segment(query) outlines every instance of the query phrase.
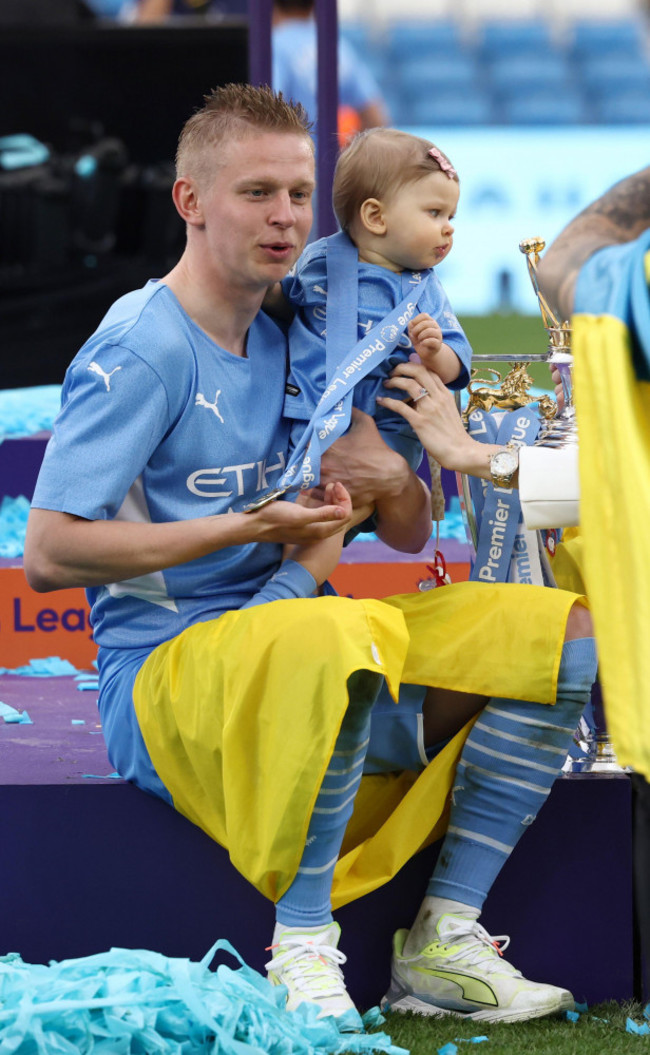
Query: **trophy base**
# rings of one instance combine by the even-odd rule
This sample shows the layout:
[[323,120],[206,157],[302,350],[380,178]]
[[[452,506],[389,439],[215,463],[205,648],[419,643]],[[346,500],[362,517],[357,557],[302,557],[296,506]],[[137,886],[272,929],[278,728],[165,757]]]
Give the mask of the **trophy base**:
[[593,774],[618,776],[626,771],[619,764],[609,738],[605,736],[596,738],[580,745],[585,748],[585,754],[578,758],[570,758],[565,771],[574,774]]

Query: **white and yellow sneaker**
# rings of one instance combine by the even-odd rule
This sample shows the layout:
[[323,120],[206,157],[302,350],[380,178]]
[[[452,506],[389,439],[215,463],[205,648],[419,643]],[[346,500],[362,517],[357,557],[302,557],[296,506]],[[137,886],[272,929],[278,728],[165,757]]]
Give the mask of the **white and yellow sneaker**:
[[288,991],[286,1009],[293,1010],[305,1001],[319,1007],[319,1018],[330,1016],[334,1017],[340,1032],[363,1032],[364,1027],[360,1016],[346,989],[341,967],[348,958],[337,948],[341,929],[336,922],[314,929],[282,928],[276,924],[273,945],[268,949],[274,953],[273,957],[265,966],[269,979],[273,984],[286,986]]
[[408,931],[400,929],[394,937],[390,988],[380,1004],[383,1010],[407,1011],[434,1016],[452,1015],[489,1022],[526,1020],[574,1008],[574,999],[568,991],[554,986],[530,981],[502,957],[502,950],[509,945],[509,938],[502,936],[492,938],[477,921],[449,914],[441,915],[436,927],[438,938],[424,947],[419,954],[411,957],[402,955]]

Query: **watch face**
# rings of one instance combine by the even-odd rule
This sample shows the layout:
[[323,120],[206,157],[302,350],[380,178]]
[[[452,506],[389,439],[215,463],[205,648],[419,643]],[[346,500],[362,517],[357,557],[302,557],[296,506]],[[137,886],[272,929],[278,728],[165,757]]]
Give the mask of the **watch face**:
[[493,456],[491,464],[492,473],[501,476],[509,476],[514,474],[518,466],[518,458],[516,454],[511,451],[504,450]]

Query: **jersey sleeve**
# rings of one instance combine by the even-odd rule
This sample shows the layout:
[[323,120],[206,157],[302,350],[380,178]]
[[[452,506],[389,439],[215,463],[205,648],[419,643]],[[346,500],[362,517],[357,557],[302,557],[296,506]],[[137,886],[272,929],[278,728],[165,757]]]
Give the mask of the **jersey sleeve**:
[[303,308],[307,306],[322,305],[324,310],[326,299],[327,282],[326,273],[326,258],[324,244],[325,238],[307,247],[292,270],[281,282],[282,292],[294,308]]
[[277,600],[286,599],[306,598],[312,595],[317,587],[316,581],[310,572],[301,564],[292,560],[285,560],[259,591],[241,607],[247,608]]
[[579,524],[579,507],[580,487],[578,465],[578,445],[557,449],[524,445],[519,452],[519,495],[524,523],[530,529],[558,528],[573,526]]
[[62,391],[62,405],[44,456],[32,503],[36,507],[65,512],[88,519],[111,519],[116,515],[130,487],[139,476],[170,426],[171,414],[165,389],[156,372],[137,355],[121,345],[102,344],[89,355],[77,357],[68,370]]

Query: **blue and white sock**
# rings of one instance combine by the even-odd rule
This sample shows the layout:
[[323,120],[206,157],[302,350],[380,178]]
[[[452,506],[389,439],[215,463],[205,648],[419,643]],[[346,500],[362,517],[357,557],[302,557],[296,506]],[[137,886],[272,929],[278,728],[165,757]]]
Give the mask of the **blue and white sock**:
[[583,709],[588,702],[597,667],[594,638],[580,638],[565,643],[559,671],[556,704],[550,705],[503,699],[492,699],[477,720],[465,744],[455,777],[449,825],[435,869],[427,888],[425,902],[412,929],[407,951],[410,956],[425,933],[433,934],[435,907],[433,899],[443,898],[479,912],[496,877],[524,831],[535,819],[564,763]]
[[297,873],[291,885],[276,905],[276,921],[285,927],[312,929],[332,921],[331,904],[332,879],[347,824],[353,810],[354,800],[361,780],[369,739],[371,710],[384,678],[374,672],[358,671],[348,680],[350,702],[313,810],[304,850]]

